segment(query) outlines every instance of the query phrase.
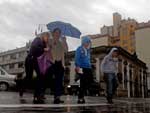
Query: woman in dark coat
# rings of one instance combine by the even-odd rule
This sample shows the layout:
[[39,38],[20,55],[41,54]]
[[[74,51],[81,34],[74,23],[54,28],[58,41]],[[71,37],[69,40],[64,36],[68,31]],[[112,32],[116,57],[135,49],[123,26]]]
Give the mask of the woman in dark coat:
[[36,103],[42,103],[44,102],[43,98],[44,90],[45,89],[44,86],[44,82],[43,75],[41,75],[40,69],[38,63],[38,57],[39,57],[45,52],[49,51],[48,44],[48,40],[50,35],[49,32],[46,32],[42,33],[34,39],[31,45],[31,47],[29,51],[29,53],[27,57],[25,62],[26,72],[26,77],[27,79],[31,79],[33,74],[33,69],[36,72],[37,76],[35,81],[34,98],[33,102]]

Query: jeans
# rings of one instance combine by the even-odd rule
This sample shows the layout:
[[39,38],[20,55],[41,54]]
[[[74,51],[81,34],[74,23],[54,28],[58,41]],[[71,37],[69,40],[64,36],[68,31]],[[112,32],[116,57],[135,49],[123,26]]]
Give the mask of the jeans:
[[117,78],[115,74],[116,73],[104,73],[104,77],[106,84],[107,88],[106,89],[107,94],[107,98],[111,98],[112,100],[112,98],[115,93],[118,86],[117,82]]

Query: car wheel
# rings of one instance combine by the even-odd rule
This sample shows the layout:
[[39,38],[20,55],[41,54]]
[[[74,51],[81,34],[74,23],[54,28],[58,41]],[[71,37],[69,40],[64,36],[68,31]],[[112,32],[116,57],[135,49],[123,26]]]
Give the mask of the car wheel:
[[7,83],[0,83],[0,91],[7,91],[9,86]]

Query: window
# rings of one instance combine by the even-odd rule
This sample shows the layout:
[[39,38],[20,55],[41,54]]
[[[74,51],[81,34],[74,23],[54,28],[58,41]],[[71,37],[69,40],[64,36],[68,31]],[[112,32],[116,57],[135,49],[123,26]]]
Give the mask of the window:
[[24,64],[23,63],[19,63],[18,66],[18,68],[23,68]]
[[127,70],[125,66],[124,68],[124,79],[125,89],[127,89]]
[[19,58],[19,54],[17,52],[16,56],[17,60]]
[[136,33],[131,31],[130,34],[130,35],[134,36],[135,34]]
[[1,58],[0,56],[0,63],[3,59],[2,56]]
[[129,42],[127,40],[123,40],[123,45],[125,45]]
[[13,54],[9,57],[12,59],[16,59],[16,56],[17,55]]
[[24,57],[25,56],[25,52],[20,52],[19,55],[19,57]]
[[126,50],[128,50],[128,47],[126,46],[122,47]]
[[0,74],[3,75],[5,75],[5,72],[2,70],[0,70]]
[[15,68],[14,67],[14,64],[10,64],[9,67],[11,69]]

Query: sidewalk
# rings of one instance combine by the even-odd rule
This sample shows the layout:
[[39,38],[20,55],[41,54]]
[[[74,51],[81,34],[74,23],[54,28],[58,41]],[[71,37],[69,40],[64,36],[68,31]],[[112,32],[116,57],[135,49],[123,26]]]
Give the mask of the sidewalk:
[[[18,93],[16,92],[0,92],[0,105],[5,104],[5,105],[10,104],[8,105],[13,104],[32,104],[33,96],[31,93],[25,93],[23,97],[24,98],[20,98]],[[86,101],[87,104],[91,104],[106,103],[106,101],[104,97],[85,97]],[[77,102],[77,98],[78,100],[77,96],[73,96],[65,95],[67,96],[62,96],[62,100],[66,101],[65,102],[64,104],[76,104]],[[46,99],[45,103],[48,104],[53,104],[53,96],[49,95],[46,95]]]
[[[84,106],[105,106],[109,105],[106,100],[105,97],[85,97],[86,100],[86,104],[77,104],[77,98],[78,100],[77,96],[72,96],[66,95],[68,96],[62,96],[62,100],[66,101],[65,102],[64,104],[58,105],[53,104],[53,96],[47,95],[46,94],[46,99],[45,104],[39,105],[35,105],[34,103],[34,107],[40,107],[38,106],[49,107],[64,107],[69,106],[73,107]],[[24,98],[20,98],[18,93],[16,92],[0,92],[0,108],[3,107],[33,107],[33,101],[32,103],[33,97],[34,96],[30,93],[25,93],[23,97]],[[140,98],[114,98],[116,99],[112,99],[114,100],[114,104],[123,104],[121,105],[130,104],[146,103],[150,104],[150,98],[146,99]]]
[[150,99],[134,98],[115,98],[114,100],[114,104],[111,105],[106,103],[108,102],[106,100],[104,97],[85,97],[86,101],[86,104],[77,104],[77,96],[62,96],[62,99],[66,102],[63,104],[58,104],[60,105],[53,104],[53,96],[46,95],[46,99],[47,97],[45,104],[33,104],[32,101],[32,97],[33,95],[29,93],[26,93],[23,98],[20,98],[17,92],[0,92],[0,113],[37,113],[41,112],[46,113],[150,113]]

